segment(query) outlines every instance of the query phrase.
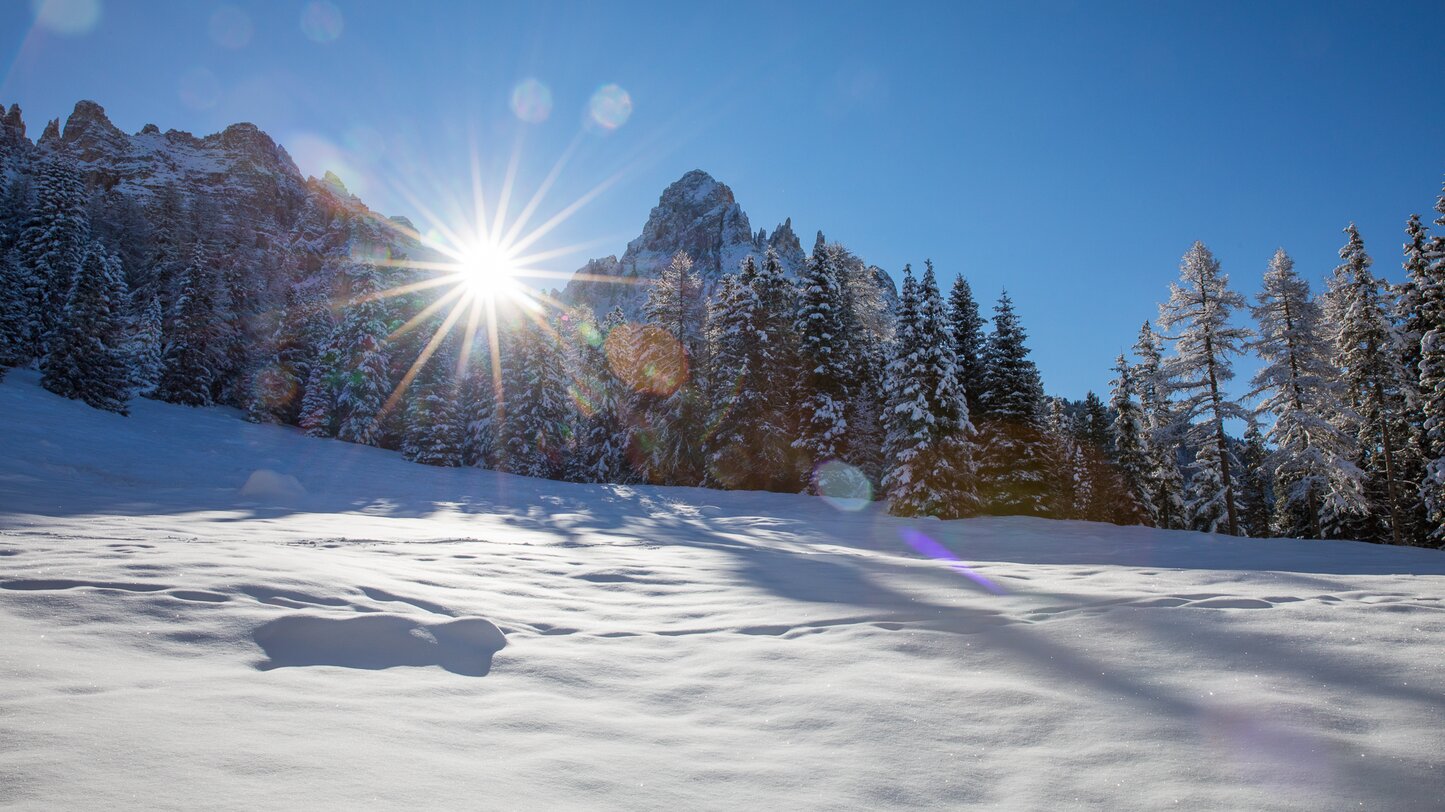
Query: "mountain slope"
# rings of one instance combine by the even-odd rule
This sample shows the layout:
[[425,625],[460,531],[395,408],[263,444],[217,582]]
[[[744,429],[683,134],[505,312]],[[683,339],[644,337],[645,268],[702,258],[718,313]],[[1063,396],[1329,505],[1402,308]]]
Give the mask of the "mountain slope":
[[0,387],[0,420],[8,427],[0,483],[0,806],[300,807],[793,808],[895,807],[1281,809],[1430,809],[1441,793],[1445,557],[1432,551],[1348,543],[1241,539],[1047,520],[910,521],[797,495],[580,485],[406,464],[392,453],[242,422],[236,412],[139,401],[126,419],[39,390],[32,371],[15,369]]

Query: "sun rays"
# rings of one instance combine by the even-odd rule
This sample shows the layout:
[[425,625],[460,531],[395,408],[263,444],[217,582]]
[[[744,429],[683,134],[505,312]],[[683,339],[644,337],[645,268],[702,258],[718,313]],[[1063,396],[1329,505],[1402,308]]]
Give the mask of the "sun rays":
[[[528,228],[580,143],[573,140],[515,216],[508,220],[517,186],[520,143],[514,149],[494,201],[486,192],[476,148],[472,150],[470,198],[466,205],[439,189],[426,197],[441,201],[445,215],[416,191],[397,184],[397,190],[427,224],[425,230],[379,216],[376,220],[405,240],[420,245],[415,254],[377,261],[399,277],[394,285],[375,294],[373,298],[388,299],[421,294],[431,299],[387,337],[393,342],[419,328],[433,330],[382,408],[383,414],[396,407],[419,372],[452,334],[460,338],[455,355],[457,376],[467,375],[483,341],[494,387],[498,385],[502,356],[499,323],[523,317],[556,336],[555,316],[567,306],[532,283],[543,280],[572,280],[576,273],[552,264],[614,240],[610,238],[552,247],[535,246],[623,177],[626,170],[615,172],[560,208],[535,227]],[[588,281],[639,285],[636,278],[584,273]]]

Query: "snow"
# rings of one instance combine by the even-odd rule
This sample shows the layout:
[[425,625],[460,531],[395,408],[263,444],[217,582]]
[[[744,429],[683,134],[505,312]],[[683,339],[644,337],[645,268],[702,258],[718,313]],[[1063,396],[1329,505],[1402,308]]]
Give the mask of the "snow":
[[237,412],[137,401],[125,418],[44,393],[32,371],[11,370],[0,392],[0,799],[5,808],[446,808],[807,809],[986,806],[990,808],[1436,809],[1444,787],[1445,555],[1432,551],[1339,542],[1237,539],[1044,519],[904,520],[795,495],[570,484],[406,463],[393,453],[242,422]]

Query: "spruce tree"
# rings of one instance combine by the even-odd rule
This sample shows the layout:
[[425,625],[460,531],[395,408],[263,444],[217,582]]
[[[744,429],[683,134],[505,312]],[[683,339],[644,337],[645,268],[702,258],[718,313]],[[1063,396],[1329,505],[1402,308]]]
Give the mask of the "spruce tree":
[[1337,427],[1346,408],[1342,401],[1337,371],[1329,361],[1332,352],[1316,302],[1311,297],[1307,282],[1295,272],[1293,260],[1280,248],[1271,260],[1253,311],[1257,326],[1257,338],[1250,346],[1264,364],[1254,376],[1250,398],[1260,398],[1253,414],[1271,424],[1265,438],[1274,446],[1264,465],[1274,481],[1276,504],[1272,533],[1289,536],[1331,537],[1340,534],[1349,518],[1366,510],[1362,473],[1354,461],[1358,456],[1354,438]]
[[791,423],[794,340],[790,315],[793,305],[793,288],[784,275],[777,254],[769,248],[760,269],[750,257],[744,261],[733,295],[718,295],[718,315],[708,323],[715,347],[710,354],[715,369],[723,371],[712,399],[714,404],[708,456],[708,481],[727,488],[782,490],[796,489],[799,473],[795,470]]
[[136,393],[147,397],[154,392],[159,383],[164,366],[164,350],[163,315],[159,297],[152,295],[145,304],[130,344],[133,361],[133,383]]
[[[1420,485],[1420,497],[1425,509],[1428,537],[1437,544],[1445,541],[1445,236],[1437,235],[1426,245],[1420,232],[1411,242],[1421,244],[1414,264],[1407,261],[1418,295],[1414,316],[1415,330],[1418,334],[1418,390],[1421,396],[1418,410],[1423,427],[1422,450],[1427,464]],[[1445,229],[1445,193],[1435,207],[1441,214],[1434,224]],[[1418,226],[1418,218],[1413,218],[1412,223]]]
[[983,328],[987,321],[982,318],[968,281],[961,274],[953,282],[948,300],[951,337],[956,358],[960,384],[964,387],[971,414],[980,414],[979,396],[983,388],[983,363],[984,335]]
[[999,515],[1044,515],[1048,512],[1046,446],[1043,423],[1043,388],[1036,365],[1029,359],[1025,333],[1014,310],[1010,297],[1004,291],[994,309],[993,329],[986,343],[983,356],[983,391],[981,395],[983,445],[980,478],[983,484],[986,510]]
[[48,334],[54,329],[63,312],[70,286],[88,249],[90,231],[87,213],[87,198],[79,172],[72,160],[63,153],[56,153],[41,163],[35,186],[35,201],[17,242],[17,251],[24,271],[26,322],[23,339],[29,357],[39,357],[46,352]]
[[118,260],[94,241],[87,248],[67,293],[64,305],[47,342],[50,350],[41,362],[41,385],[50,391],[68,398],[78,399],[97,409],[127,414],[132,374],[129,368],[122,306],[127,297],[123,274]]
[[1168,529],[1184,529],[1188,523],[1182,473],[1179,466],[1179,425],[1168,397],[1167,381],[1164,375],[1162,341],[1147,320],[1142,326],[1133,352],[1140,359],[1133,369],[1146,428],[1152,501],[1156,526]]
[[19,263],[17,253],[12,250],[7,251],[0,247],[0,379],[3,379],[5,369],[23,363],[27,357],[26,345],[27,325],[29,316],[24,295],[26,288],[26,272]]
[[[805,455],[808,465],[814,469],[829,461],[846,459],[849,451],[847,411],[852,375],[850,349],[844,326],[845,295],[836,251],[822,242],[820,241],[801,272],[795,326],[802,369],[801,402],[801,422],[798,436],[793,445]],[[808,493],[818,493],[816,480],[807,484]]]
[[404,458],[422,464],[446,467],[461,466],[463,459],[463,418],[458,406],[458,390],[456,376],[456,359],[452,339],[447,339],[421,366],[408,389],[402,452]]
[[499,470],[520,475],[556,479],[564,473],[571,415],[561,347],[553,327],[524,316],[505,331],[502,361],[502,391],[495,418]]
[[191,258],[180,278],[180,291],[171,320],[172,328],[168,336],[162,371],[155,395],[159,400],[193,406],[210,406],[212,386],[215,378],[215,362],[212,345],[215,337],[215,306],[212,294],[213,282],[208,255],[202,243],[196,243]]
[[382,289],[379,269],[369,262],[356,262],[346,270],[350,285],[350,303],[339,326],[335,343],[336,365],[331,370],[337,381],[335,388],[337,437],[345,441],[377,446],[381,438],[382,410],[392,392],[387,344],[390,331],[386,304],[379,294]]
[[1239,494],[1240,522],[1244,535],[1260,539],[1269,535],[1273,499],[1272,479],[1267,467],[1268,453],[1263,436],[1255,423],[1251,421],[1243,438],[1238,456],[1239,466]]
[[975,431],[970,421],[966,399],[957,376],[948,318],[930,262],[917,286],[906,268],[895,355],[889,370],[892,401],[888,414],[887,456],[892,465],[882,482],[892,514],[907,516],[929,515],[947,519],[973,515],[978,509],[973,441]]
[[1405,489],[1409,486],[1400,480],[1401,456],[1406,450],[1405,433],[1401,418],[1405,403],[1400,384],[1405,376],[1396,351],[1396,333],[1387,308],[1384,284],[1369,271],[1372,262],[1353,223],[1345,229],[1347,241],[1340,251],[1341,263],[1335,270],[1326,297],[1329,318],[1335,329],[1335,366],[1341,369],[1348,411],[1339,416],[1339,427],[1354,434],[1361,456],[1358,466],[1366,472],[1366,492],[1374,508],[1371,522],[1359,526],[1359,532],[1375,539],[1387,538],[1392,544],[1405,544]]
[[1110,431],[1121,482],[1121,497],[1120,514],[1137,522],[1157,523],[1158,511],[1154,504],[1155,495],[1151,480],[1151,454],[1150,441],[1142,409],[1136,397],[1133,368],[1121,353],[1116,360],[1110,405],[1114,413]]
[[1231,356],[1239,354],[1251,331],[1228,323],[1233,311],[1246,306],[1242,296],[1228,288],[1228,277],[1221,272],[1219,262],[1202,242],[1196,242],[1182,259],[1179,282],[1172,284],[1170,301],[1160,307],[1160,326],[1177,332],[1169,339],[1175,343],[1175,355],[1164,362],[1170,392],[1182,396],[1175,402],[1185,441],[1198,449],[1188,490],[1188,509],[1196,529],[1217,533],[1222,528],[1230,535],[1240,535],[1236,486],[1230,449],[1224,426],[1227,419],[1246,419],[1247,412],[1226,394],[1224,387],[1233,376]]
[[626,455],[626,434],[621,424],[618,408],[623,385],[612,370],[607,357],[608,341],[612,329],[626,323],[620,310],[613,310],[604,326],[589,317],[582,319],[576,330],[576,370],[573,376],[577,423],[571,478],[581,482],[620,483],[627,479]]

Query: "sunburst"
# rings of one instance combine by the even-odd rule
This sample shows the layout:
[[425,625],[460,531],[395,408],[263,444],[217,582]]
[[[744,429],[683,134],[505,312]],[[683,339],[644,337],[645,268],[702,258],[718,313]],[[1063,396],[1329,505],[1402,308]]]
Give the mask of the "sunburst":
[[[484,335],[491,362],[493,385],[499,389],[501,352],[498,327],[499,315],[521,314],[555,334],[549,312],[563,309],[564,305],[530,284],[528,280],[570,280],[578,274],[547,267],[549,263],[614,240],[610,238],[540,250],[533,246],[618,181],[625,171],[614,173],[529,231],[527,227],[575,149],[575,143],[565,151],[512,223],[506,218],[515,184],[519,151],[514,151],[495,207],[489,207],[481,180],[478,161],[473,158],[471,211],[464,216],[457,205],[452,217],[442,217],[411,190],[397,189],[429,225],[426,234],[389,219],[379,221],[422,245],[436,260],[400,259],[386,261],[385,265],[421,272],[422,277],[377,293],[377,297],[390,298],[427,290],[437,290],[437,297],[391,334],[392,340],[425,324],[439,324],[384,405],[383,414],[396,406],[419,371],[453,330],[463,332],[457,362],[457,376],[466,375],[479,335]],[[588,280],[638,285],[638,279],[607,275],[582,274]]]

